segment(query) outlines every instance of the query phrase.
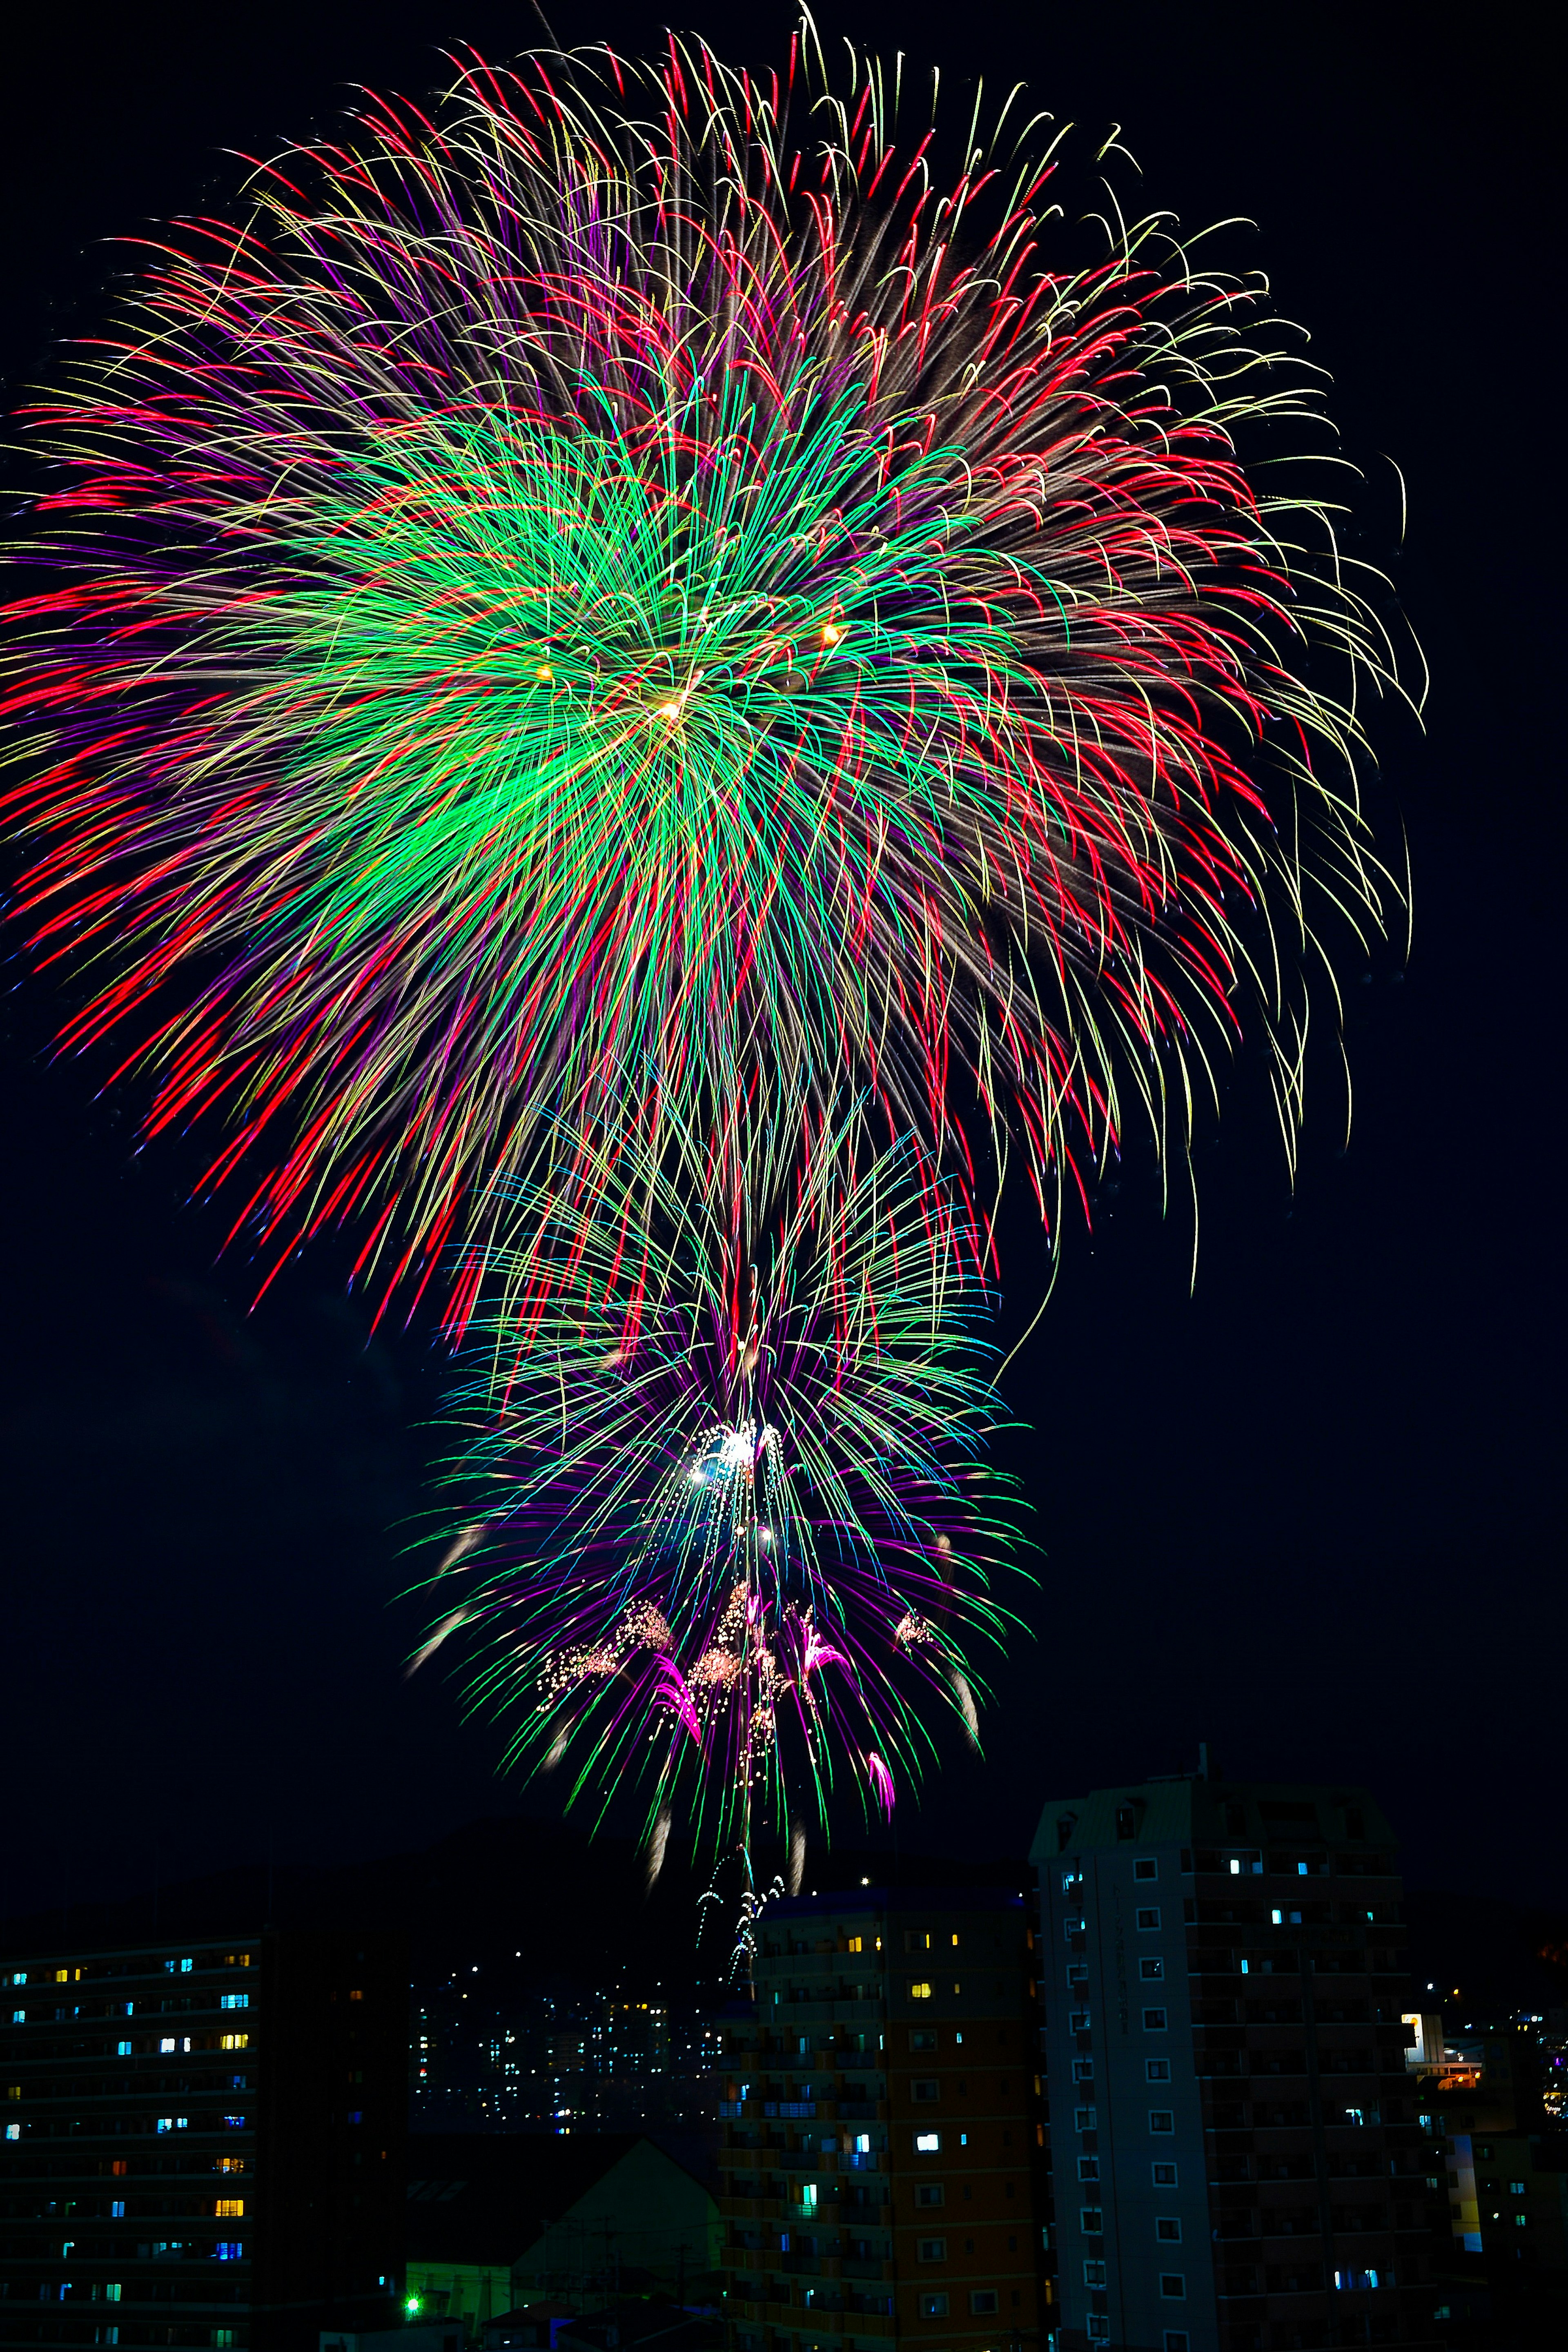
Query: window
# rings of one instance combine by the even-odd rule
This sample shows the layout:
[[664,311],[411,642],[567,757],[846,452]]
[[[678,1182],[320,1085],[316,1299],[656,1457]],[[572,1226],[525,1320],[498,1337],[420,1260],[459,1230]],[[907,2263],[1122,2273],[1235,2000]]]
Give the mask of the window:
[[1163,1959],[1158,1957],[1147,1956],[1140,1958],[1139,1972],[1141,1980],[1150,1982],[1163,1979],[1164,1973]]
[[21,2135],[20,2124],[11,2123],[5,2126],[5,2137],[7,2140],[18,2140]]
[[1086,2335],[1090,2343],[1110,2343],[1110,2324],[1108,2314],[1091,2313],[1086,2316]]
[[916,2196],[917,2206],[928,2208],[942,2207],[945,2200],[945,2191],[942,2184],[931,2183],[917,2184]]
[[1069,1915],[1063,1921],[1064,1939],[1070,1941],[1074,1936],[1084,1933],[1085,1924],[1082,1916]]
[[174,2037],[162,2037],[159,2045],[161,2053],[167,2053],[174,2052],[177,2047],[177,2040]]
[[1185,2299],[1184,2274],[1175,2273],[1162,2273],[1160,2277],[1160,2293],[1162,2297],[1167,2299]]
[[1105,2289],[1107,2283],[1107,2265],[1103,2260],[1085,2260],[1083,2263],[1083,2278],[1086,2287]]
[[1145,2079],[1151,2083],[1168,2083],[1171,2078],[1170,2061],[1163,2059],[1150,2059],[1145,2062]]
[[1144,2032],[1165,2032],[1168,2027],[1168,2013],[1164,2007],[1145,2007],[1142,2012]]
[[1509,2194],[1518,2197],[1523,2197],[1526,2192],[1526,2183],[1522,2180],[1510,2180],[1508,2184]]
[[246,2049],[248,2045],[248,2036],[245,2033],[229,2033],[220,2036],[220,2046],[226,2050]]
[[220,2261],[243,2259],[243,2244],[238,2242],[218,2242],[215,2247],[215,2258]]
[[226,2115],[223,2119],[226,2127],[244,2129],[246,2126],[246,2117],[242,2115]]
[[915,2134],[914,2147],[917,2154],[927,2154],[940,2152],[942,2143],[940,2131],[928,2131]]
[[981,2315],[994,2314],[997,2311],[999,2299],[996,2291],[986,2289],[971,2290],[969,2297],[969,2307],[972,2314]]
[[1157,2242],[1175,2243],[1182,2241],[1182,2223],[1178,2217],[1156,2217],[1155,2225]]
[[1094,2078],[1094,2064],[1091,2057],[1076,2058],[1073,2063],[1073,2082],[1081,2084],[1092,2082]]
[[912,2051],[934,2051],[937,2046],[937,2033],[932,2030],[911,2029],[910,2032],[910,2046]]
[[1134,1859],[1133,1874],[1135,1881],[1152,1881],[1158,1878],[1158,1862],[1155,1856],[1141,1856]]
[[116,2282],[106,2284],[104,2290],[105,2299],[111,2302],[119,2302],[121,2298],[121,2283]]
[[240,2199],[217,2199],[216,2205],[216,2213],[217,2218],[241,2218],[244,2212],[244,2201]]
[[349,1990],[348,1997],[350,2002],[363,2002],[363,1990],[356,1989]]
[[1157,1906],[1142,1906],[1135,1911],[1135,1922],[1138,1931],[1144,1932],[1158,1930],[1161,1924],[1161,1912]]
[[1165,2330],[1163,2334],[1163,2352],[1189,2352],[1189,2335],[1187,2330]]
[[220,1996],[220,2009],[230,2010],[247,2008],[249,2003],[249,1997],[247,1993],[226,1993]]
[[14,2009],[12,2012],[12,2023],[20,2024],[26,2022],[26,2011],[21,2009]]
[[1173,2132],[1173,2112],[1168,2110],[1156,2109],[1149,2111],[1149,2126],[1151,2133],[1156,2135],[1168,2134]]
[[928,1980],[910,1981],[909,1988],[909,1997],[913,2000],[928,2000],[932,1997],[932,1986]]
[[860,1953],[863,1948],[863,1938],[859,1935],[847,1938],[847,1950],[852,1953]]
[[351,2125],[362,2125],[363,2121],[363,2112],[360,2110],[348,2111],[346,2120]]
[[1115,1809],[1114,1821],[1116,1837],[1120,1842],[1131,1841],[1136,1836],[1138,1810],[1131,1802],[1120,1805]]
[[117,2045],[117,2054],[121,2056],[127,2056],[132,2054],[132,2045],[129,2040],[121,2040]]
[[1103,2210],[1097,2207],[1087,2207],[1080,2210],[1080,2230],[1083,2234],[1096,2235],[1103,2233]]
[[940,2085],[938,2080],[931,2078],[918,2078],[912,2084],[911,2088],[913,2100],[918,2103],[931,2103],[938,2100],[940,2094]]
[[922,2293],[920,2297],[920,2311],[922,2318],[946,2318],[949,2309],[949,2297],[945,2292],[938,2293]]
[[942,2237],[921,2238],[918,2242],[919,2260],[922,2262],[937,2263],[945,2262],[947,2253],[946,2240]]
[[817,2184],[814,2182],[802,2182],[800,2191],[800,2198],[803,2210],[808,2214],[816,2211],[818,2200]]
[[1080,2181],[1098,2181],[1100,2178],[1100,2167],[1098,2156],[1080,2156],[1078,2159],[1078,2177]]
[[1090,2105],[1076,2107],[1074,2111],[1075,2118],[1075,2131],[1081,2133],[1097,2129],[1097,2107]]
[[1086,1985],[1088,1980],[1088,1969],[1087,1963],[1076,1962],[1068,1964],[1066,1969],[1066,1981],[1069,1990]]
[[1088,2007],[1072,2010],[1069,2013],[1069,2030],[1075,2032],[1086,2032],[1090,2030],[1091,2013]]

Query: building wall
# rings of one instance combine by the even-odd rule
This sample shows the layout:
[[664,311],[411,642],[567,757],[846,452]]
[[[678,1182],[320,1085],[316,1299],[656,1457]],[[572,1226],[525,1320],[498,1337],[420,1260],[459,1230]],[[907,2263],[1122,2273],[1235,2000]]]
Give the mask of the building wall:
[[[249,1936],[209,1945],[15,1956],[0,1963],[0,2067],[5,2136],[0,2142],[0,2310],[7,2340],[69,2347],[174,2344],[284,2352],[313,2343],[320,2324],[372,2325],[393,2316],[400,2289],[407,1966],[394,1945],[343,1950],[332,1940]],[[361,1991],[354,2017],[374,2017],[374,2026],[325,2024],[341,1962],[343,1990]]]
[[1388,1828],[1363,1791],[1185,1780],[1109,1790],[1046,1806],[1036,1844],[1043,1949],[1050,1954],[1046,2035],[1061,2318],[1058,2352],[1104,2344],[1166,2352],[1262,2352],[1279,2343],[1428,2341],[1432,2152],[1405,2063],[1403,1928]]
[[727,2300],[737,2352],[806,2352],[826,2343],[862,2352],[897,2337],[947,2352],[1037,2337],[1041,2315],[1037,2198],[1044,2130],[1036,2062],[1032,1937],[1020,1895],[870,1893],[781,1903],[765,1913],[754,1969],[754,1999],[729,2020],[721,2204],[725,2216]]
[[461,2319],[469,2336],[512,2307],[512,2272],[509,2263],[488,2264],[409,2259],[405,2274],[405,2306],[413,2317]]

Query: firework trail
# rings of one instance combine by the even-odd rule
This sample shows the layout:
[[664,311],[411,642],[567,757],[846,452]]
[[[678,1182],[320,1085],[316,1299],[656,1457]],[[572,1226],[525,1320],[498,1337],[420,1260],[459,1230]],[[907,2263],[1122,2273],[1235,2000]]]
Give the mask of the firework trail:
[[[1272,1040],[1286,1135],[1300,1110],[1303,981],[1322,908],[1375,926],[1381,886],[1356,815],[1354,688],[1389,665],[1324,509],[1274,462],[1260,495],[1237,452],[1257,429],[1297,435],[1313,397],[1255,286],[1202,270],[1156,220],[1117,230],[1098,261],[1053,268],[1055,142],[1012,101],[973,123],[945,184],[931,123],[901,121],[899,78],[857,57],[831,87],[805,27],[780,75],[736,73],[694,42],[638,66],[602,51],[461,68],[437,115],[367,98],[347,136],[257,167],[243,224],[188,222],[152,251],[124,321],[30,418],[51,470],[36,551],[68,580],[21,607],[6,715],[31,727],[16,811],[39,845],[18,900],[37,958],[70,961],[89,984],[64,1042],[121,1038],[122,1066],[151,1081],[150,1133],[216,1114],[227,1130],[206,1171],[264,1256],[342,1222],[362,1232],[361,1277],[415,1297],[441,1268],[459,1328],[517,1192],[563,1133],[657,1161],[668,1104],[718,1130],[765,1100],[812,1154],[847,1088],[868,1129],[850,1158],[904,1140],[965,1182],[1020,1161],[1054,1230],[1059,1189],[1116,1144],[1130,1107],[1173,1150],[1244,1020]],[[1340,699],[1304,682],[1309,643],[1344,682]]]

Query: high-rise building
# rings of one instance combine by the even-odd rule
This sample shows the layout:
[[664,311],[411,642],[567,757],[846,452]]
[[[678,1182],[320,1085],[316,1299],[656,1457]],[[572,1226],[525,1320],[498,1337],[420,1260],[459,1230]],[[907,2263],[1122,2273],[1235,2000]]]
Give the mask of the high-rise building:
[[768,1906],[758,1927],[752,1996],[727,2020],[720,2206],[724,2218],[727,2307],[734,2352],[881,2352],[890,2342],[916,2343],[935,2352],[1002,2352],[1012,2343],[1037,2344],[1043,2323],[1036,2188],[1044,2157],[1032,1934],[1025,1898],[1019,1892],[867,1890],[782,1901]]
[[1151,2352],[1275,2352],[1275,2347],[1432,2342],[1430,2149],[1405,2061],[1409,1993],[1390,1826],[1362,1789],[1231,1783],[1196,1775],[1105,1790],[1046,1804],[1032,1854],[1038,1874],[1059,2321],[1054,2352],[1109,2345]]
[[259,1933],[203,1943],[15,1955],[0,1962],[0,2340],[62,2347],[170,2345],[285,2352],[313,2345],[321,2326],[355,2329],[390,2323],[402,2288],[409,1969],[399,1937]]

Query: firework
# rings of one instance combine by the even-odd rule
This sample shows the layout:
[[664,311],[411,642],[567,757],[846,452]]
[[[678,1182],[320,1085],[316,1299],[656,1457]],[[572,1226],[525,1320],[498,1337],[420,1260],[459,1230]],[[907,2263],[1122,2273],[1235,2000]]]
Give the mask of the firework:
[[[511,1760],[570,1759],[573,1795],[598,1813],[616,1790],[641,1785],[655,1853],[677,1802],[710,1843],[749,1842],[770,1822],[803,1854],[806,1815],[823,1819],[836,1782],[858,1790],[861,1808],[887,1816],[931,1752],[933,1700],[978,1732],[970,1642],[1001,1638],[1009,1614],[995,1592],[1016,1533],[1012,1494],[985,1458],[1001,1414],[972,1323],[982,1302],[964,1281],[952,1202],[896,1154],[873,1164],[848,1190],[795,1184],[737,1202],[716,1172],[686,1160],[647,1191],[635,1256],[613,1226],[539,1193],[515,1204],[531,1243],[489,1323],[477,1316],[469,1344],[489,1340],[489,1361],[458,1403],[463,1442],[451,1473],[462,1509],[476,1509],[485,1533],[464,1560],[431,1579],[442,1616],[420,1659],[458,1631],[475,1664],[471,1697],[510,1722]],[[932,1247],[952,1281],[932,1292]]]
[[[1352,680],[1384,675],[1384,652],[1312,497],[1249,481],[1240,442],[1310,405],[1255,288],[1202,271],[1155,222],[1118,233],[1098,260],[1052,267],[1054,142],[1004,107],[982,152],[979,112],[944,192],[928,123],[900,124],[897,78],[854,58],[834,89],[797,39],[784,73],[752,79],[689,43],[642,67],[597,53],[465,68],[437,115],[368,100],[348,136],[258,169],[241,225],[188,224],[152,256],[122,328],[33,419],[55,468],[39,545],[68,583],[23,606],[8,711],[33,723],[18,810],[42,841],[19,899],[39,956],[73,960],[90,985],[64,1037],[83,1047],[113,1033],[151,1086],[150,1132],[216,1113],[227,1129],[204,1182],[234,1184],[239,1222],[273,1258],[328,1223],[353,1221],[381,1294],[455,1265],[459,1327],[519,1202],[563,1134],[627,1167],[658,1163],[668,1108],[718,1133],[764,1099],[810,1153],[848,1093],[863,1108],[846,1177],[892,1139],[967,1182],[1014,1147],[1052,1224],[1062,1180],[1116,1144],[1128,1098],[1179,1148],[1194,1093],[1246,1019],[1275,1041],[1283,1124],[1298,1116],[1312,886],[1364,928],[1380,900],[1354,806]],[[1302,680],[1308,640],[1337,661],[1342,701]]]

